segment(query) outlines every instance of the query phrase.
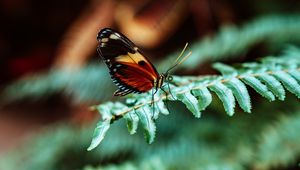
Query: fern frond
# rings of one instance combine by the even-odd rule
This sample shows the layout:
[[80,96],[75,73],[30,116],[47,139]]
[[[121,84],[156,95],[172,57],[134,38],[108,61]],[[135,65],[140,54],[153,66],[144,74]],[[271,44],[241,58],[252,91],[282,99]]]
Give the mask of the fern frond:
[[[39,100],[61,92],[68,96],[72,96],[73,102],[90,102],[108,99],[110,98],[113,91],[111,84],[112,84],[105,66],[102,67],[97,64],[92,64],[84,67],[80,69],[71,71],[67,69],[61,68],[52,68],[50,71],[27,76],[9,85],[2,91],[1,98],[2,102],[7,103],[24,99],[29,98],[34,101],[35,100]],[[103,89],[111,90],[111,93],[103,92]]]
[[[148,147],[149,151],[138,156],[138,161],[123,162],[119,164],[101,165],[97,168],[90,167],[91,170],[109,169],[113,167],[119,169],[129,167],[135,169],[145,169],[142,167],[152,167],[157,161],[157,169],[172,169],[173,166],[179,169],[210,169],[212,166],[215,169],[233,169],[244,170],[246,166],[249,169],[282,169],[292,166],[296,164],[295,158],[300,154],[300,148],[298,131],[300,123],[300,116],[299,107],[296,100],[292,99],[292,104],[290,98],[285,103],[279,102],[274,103],[271,108],[268,102],[262,102],[255,109],[257,116],[249,116],[240,114],[230,119],[223,117],[215,117],[209,114],[206,119],[196,120],[192,120],[180,115],[173,116],[182,123],[177,124],[167,119],[163,119],[158,124],[158,128],[165,129],[159,126],[163,124],[176,124],[171,130],[177,137],[164,141],[159,141],[153,145]],[[289,110],[285,112],[279,109],[288,106]],[[167,134],[161,132],[159,137]],[[174,132],[174,128],[180,130]],[[181,113],[181,109],[176,113]]]
[[[133,95],[127,98],[127,102],[124,104],[118,102],[114,103],[111,102],[93,107],[92,108],[99,111],[102,116],[102,120],[106,126],[102,126],[102,131],[97,130],[94,136],[90,150],[97,146],[109,128],[111,123],[123,117],[127,114],[134,115],[135,120],[131,119],[127,116],[129,130],[131,134],[135,132],[138,122],[137,118],[140,120],[144,128],[147,141],[149,143],[153,142],[155,131],[155,126],[152,119],[157,119],[162,107],[162,103],[167,99],[176,100],[182,102],[193,114],[196,118],[200,118],[201,112],[211,103],[211,92],[215,92],[218,97],[221,101],[227,114],[233,116],[236,101],[245,112],[251,112],[251,103],[249,94],[246,85],[252,88],[262,96],[271,101],[275,100],[275,95],[282,101],[285,95],[284,88],[285,88],[300,99],[300,83],[292,76],[300,72],[300,60],[296,60],[289,64],[290,59],[294,60],[291,56],[286,55],[280,58],[268,57],[263,59],[258,63],[244,63],[241,68],[236,69],[230,66],[218,63],[214,67],[223,74],[220,76],[180,77],[176,76],[174,79],[174,84],[170,84],[171,87],[170,92],[167,96],[162,92],[158,92],[159,94],[153,98],[155,105],[160,104],[160,107],[155,108],[155,114],[151,108],[152,100],[152,93]],[[166,87],[165,91],[169,91]],[[293,71],[293,75],[290,74]],[[279,89],[274,89],[279,87]]]
[[32,138],[26,142],[22,142],[23,148],[16,148],[15,152],[7,153],[0,155],[0,170],[19,170],[22,166],[22,170],[43,169],[43,170],[62,169],[84,169],[84,167],[88,170],[123,169],[146,169],[151,166],[155,169],[186,169],[210,169],[212,166],[215,169],[232,169],[236,170],[253,169],[282,169],[296,165],[295,159],[300,155],[300,147],[298,131],[300,123],[300,117],[299,102],[288,94],[285,102],[274,101],[271,108],[268,100],[258,99],[260,100],[254,109],[257,115],[251,116],[244,114],[239,114],[229,119],[224,116],[215,116],[213,110],[208,110],[205,119],[193,119],[181,113],[187,111],[175,104],[177,115],[174,114],[167,117],[162,117],[156,122],[157,126],[160,130],[157,136],[159,140],[148,147],[139,134],[132,136],[127,135],[122,121],[118,121],[112,127],[100,147],[90,152],[86,152],[92,130],[90,126],[81,128],[64,122],[60,125],[56,124],[44,130],[36,137]]
[[[29,138],[20,142],[22,147],[18,147],[12,151],[0,155],[0,170],[17,170],[21,169],[24,170],[41,169],[45,170],[62,169],[80,169],[87,164],[103,164],[109,162],[120,161],[120,155],[127,155],[129,158],[139,152],[143,153],[143,148],[146,148],[141,140],[143,138],[135,138],[126,134],[126,130],[121,122],[116,123],[114,127],[110,129],[111,135],[107,135],[105,140],[102,144],[103,148],[94,150],[93,152],[86,152],[86,148],[90,142],[89,138],[92,134],[92,129],[94,125],[79,127],[77,125],[66,122],[62,122],[45,127],[42,131],[37,134],[28,136]],[[125,141],[116,140],[116,136]],[[136,146],[140,146],[137,149]],[[126,160],[127,158],[122,158]]]
[[[263,16],[248,23],[242,26],[235,26],[233,25],[223,26],[220,31],[213,36],[208,36],[193,44],[189,49],[193,52],[189,59],[174,69],[195,69],[202,63],[206,61],[217,61],[236,57],[250,49],[250,47],[256,44],[263,42],[270,44],[273,42],[284,44],[284,43],[299,42],[299,36],[294,36],[300,34],[300,15],[291,15],[287,16]],[[163,61],[159,66],[160,70],[162,70],[171,63],[178,54],[172,54]]]
[[268,169],[282,167],[286,167],[290,164],[295,163],[297,158],[300,154],[300,146],[298,145],[299,141],[300,116],[299,112],[293,116],[281,115],[278,122],[274,124],[268,126],[264,129],[259,137],[260,141],[256,158],[254,162],[254,169]]

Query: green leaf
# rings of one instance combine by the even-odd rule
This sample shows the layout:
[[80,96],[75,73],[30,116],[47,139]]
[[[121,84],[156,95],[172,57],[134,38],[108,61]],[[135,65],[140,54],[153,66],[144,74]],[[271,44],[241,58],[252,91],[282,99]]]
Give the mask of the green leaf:
[[278,97],[278,99],[283,101],[285,98],[285,92],[284,88],[278,80],[272,76],[268,75],[270,74],[263,73],[265,74],[260,74],[257,78],[265,84],[276,97]]
[[235,70],[236,69],[228,65],[221,63],[215,63],[214,65],[213,63],[213,68],[219,71],[224,76],[233,76],[237,74],[237,71]]
[[112,111],[113,112],[114,103],[112,102],[108,102],[104,105],[100,105],[96,106],[96,107],[98,111],[101,115],[101,116],[104,121],[109,120],[111,120],[113,115]]
[[232,91],[223,84],[219,82],[217,82],[211,86],[209,86],[209,89],[215,92],[222,102],[225,110],[228,115],[231,116],[234,114],[235,103],[235,99],[233,95]]
[[298,81],[299,84],[300,82],[300,70],[299,69],[297,70],[293,70],[289,71],[289,74]]
[[257,78],[249,76],[250,75],[244,75],[242,79],[243,83],[244,82],[251,87],[257,92],[264,97],[271,101],[274,101],[275,100],[275,96],[268,90],[267,86],[261,83]]
[[[158,101],[157,103],[156,101],[156,105],[160,112],[161,113],[165,115],[168,115],[169,113],[168,109],[166,108],[164,102],[162,101]],[[166,102],[168,102],[167,100]]]
[[139,118],[142,125],[145,130],[145,135],[146,141],[150,144],[154,141],[155,135],[156,127],[152,119],[152,112],[150,107],[148,105],[147,107],[143,107],[138,109],[135,111]]
[[91,143],[87,150],[90,151],[99,145],[100,143],[103,139],[106,133],[110,127],[110,120],[105,120],[107,121],[100,121],[98,122],[94,131],[93,138]]
[[200,111],[205,110],[208,105],[212,102],[212,96],[208,89],[206,87],[202,87],[198,89],[194,89],[191,91],[194,96],[198,99],[198,107]]
[[188,110],[190,110],[196,118],[200,118],[201,114],[201,113],[198,107],[198,100],[190,93],[190,89],[188,92],[182,93],[177,94],[176,96],[178,99],[179,100],[185,104]]
[[239,79],[235,78],[231,78],[230,80],[224,83],[228,88],[232,90],[233,94],[236,98],[238,103],[242,109],[246,112],[250,113],[251,111],[251,103],[249,94],[247,89],[245,85]]
[[136,115],[134,111],[132,111],[128,112],[128,113],[124,115],[124,117],[127,123],[127,127],[129,132],[131,135],[136,133],[136,132],[138,125],[139,119],[137,115]]
[[285,72],[281,71],[277,72],[273,74],[278,80],[282,82],[282,83],[286,88],[288,90],[292,93],[296,95],[299,99],[300,97],[300,86],[294,78]]

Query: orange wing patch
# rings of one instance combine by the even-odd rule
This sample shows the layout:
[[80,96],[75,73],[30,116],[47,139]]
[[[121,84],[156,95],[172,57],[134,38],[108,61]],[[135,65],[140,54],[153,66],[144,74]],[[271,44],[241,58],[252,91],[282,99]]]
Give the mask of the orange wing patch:
[[154,70],[154,66],[140,53],[137,50],[136,53],[132,53],[128,52],[127,55],[120,55],[117,57],[115,59],[116,62],[121,64],[133,66],[141,68],[138,70],[144,70],[144,72],[148,72],[148,74],[152,76],[152,79],[157,79],[159,75],[158,74],[156,70]]
[[130,88],[133,88],[140,92],[144,92],[148,91],[153,88],[154,84],[153,83],[156,78],[155,76],[146,70],[138,66],[137,64],[127,63],[123,62],[125,63],[121,63],[122,65],[126,67],[126,69],[119,70],[114,76],[117,78],[124,84]]

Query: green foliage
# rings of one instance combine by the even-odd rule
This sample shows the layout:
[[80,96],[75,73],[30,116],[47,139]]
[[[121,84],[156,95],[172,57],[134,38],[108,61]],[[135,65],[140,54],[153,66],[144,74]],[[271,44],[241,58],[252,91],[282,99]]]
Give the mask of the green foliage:
[[[227,114],[233,116],[236,100],[241,108],[246,112],[251,112],[251,107],[250,96],[246,87],[246,84],[262,96],[273,102],[276,96],[282,101],[285,95],[284,88],[300,98],[300,83],[297,76],[300,71],[300,53],[297,57],[286,54],[280,58],[268,57],[264,58],[260,63],[245,63],[240,68],[236,69],[230,66],[219,63],[215,64],[214,68],[221,72],[222,76],[188,77],[175,77],[174,84],[171,84],[170,94],[166,95],[160,91],[158,95],[154,97],[154,101],[152,101],[152,93],[128,96],[126,104],[108,102],[107,104],[102,104],[94,107],[102,115],[103,121],[101,125],[102,130],[96,129],[90,150],[96,147],[100,143],[111,124],[116,120],[121,118],[130,111],[130,115],[135,115],[135,120],[127,118],[129,130],[131,134],[136,131],[137,124],[140,120],[145,130],[146,138],[148,143],[152,143],[155,135],[155,125],[153,119],[157,119],[160,111],[159,108],[151,108],[152,102],[161,103],[167,99],[176,100],[182,102],[193,115],[197,118],[201,117],[201,111],[206,109],[212,99],[211,92],[215,92],[217,96],[221,101]],[[295,48],[288,51],[295,51]],[[166,87],[164,90],[169,91]],[[297,74],[290,74],[292,72]]]
[[296,158],[300,156],[300,147],[293,142],[299,140],[299,133],[298,129],[300,128],[300,113],[291,117],[286,115],[282,115],[279,119],[280,121],[275,123],[274,125],[271,125],[262,132],[260,139],[259,152],[257,153],[257,157],[255,165],[257,169],[266,169],[270,167],[287,166],[292,163],[297,161]]
[[[274,44],[280,47],[280,44],[295,42],[299,42],[300,39],[299,36],[294,36],[300,34],[300,18],[299,13],[298,15],[280,16],[264,16],[255,19],[251,22],[247,23],[240,27],[233,25],[223,26],[218,33],[213,36],[208,36],[204,38],[197,42],[193,43],[190,49],[193,52],[189,59],[174,69],[197,69],[198,65],[206,61],[210,61],[223,60],[227,58],[234,58],[248,51],[253,46],[260,43],[264,42],[267,46],[271,46]],[[173,54],[168,57],[163,61],[159,65],[160,70],[165,70],[170,63],[175,59],[173,58],[179,54]]]
[[[7,103],[24,99],[29,98],[34,101],[42,99],[54,94],[61,92],[68,96],[72,96],[75,103],[82,102],[90,102],[108,99],[112,96],[107,92],[109,91],[113,92],[111,80],[106,67],[99,64],[92,64],[82,68],[78,70],[71,70],[60,68],[53,68],[48,72],[36,74],[27,76],[13,83],[5,88],[1,94],[1,98],[2,102]],[[105,89],[105,92],[102,90]]]
[[[296,165],[295,158],[300,155],[299,135],[297,130],[300,125],[299,108],[285,102],[285,104],[276,102],[277,107],[270,108],[270,103],[266,103],[259,105],[259,109],[254,110],[257,115],[252,116],[244,115],[235,116],[234,118],[228,119],[225,117],[220,117],[216,118],[210,115],[203,119],[194,121],[183,115],[176,116],[177,121],[182,122],[176,125],[176,130],[177,137],[170,140],[165,144],[161,144],[159,140],[157,144],[150,148],[152,151],[140,157],[139,161],[127,161],[120,164],[107,166],[100,166],[98,169],[88,166],[83,170],[116,169],[187,169],[227,169],[232,170],[281,168]],[[296,109],[295,113],[288,113],[279,109],[285,106],[291,110]],[[169,118],[157,123],[165,124],[169,121],[175,119]],[[269,112],[264,111],[269,108]],[[283,153],[279,157],[278,153]],[[181,110],[176,113],[181,113]],[[183,123],[188,121],[188,124]],[[161,136],[165,135],[164,132]]]
[[209,111],[200,119],[194,119],[185,114],[186,110],[180,105],[175,105],[171,115],[167,117],[161,117],[156,123],[158,129],[160,129],[157,135],[158,140],[150,146],[143,142],[139,132],[134,136],[127,135],[122,121],[116,122],[103,142],[100,147],[90,152],[86,152],[86,147],[88,146],[92,130],[92,126],[82,127],[77,127],[71,124],[55,124],[53,127],[42,130],[39,135],[23,143],[23,147],[15,149],[15,152],[3,155],[0,159],[0,169],[19,170],[27,170],[36,169],[51,170],[82,169],[86,170],[115,169],[201,169],[205,170],[210,168],[217,169],[239,170],[250,169],[269,169],[274,168],[281,169],[289,167],[296,166],[295,159],[300,156],[300,148],[298,131],[300,124],[300,114],[299,101],[288,94],[285,102],[277,101],[270,103],[262,99],[258,99],[258,104],[253,109],[254,114],[237,114],[229,119],[227,116],[215,116],[216,112]]
[[[126,131],[121,124],[116,123],[113,129],[111,128],[112,135],[108,135],[105,142],[102,143],[103,148],[91,152],[87,152],[86,149],[89,144],[92,133],[92,129],[94,125],[90,126],[78,127],[73,124],[64,122],[55,124],[50,127],[43,129],[38,135],[32,136],[28,136],[32,139],[28,139],[22,142],[22,147],[17,148],[14,152],[6,153],[0,156],[0,170],[28,170],[39,169],[48,170],[79,169],[88,164],[94,165],[103,164],[110,162],[118,161],[127,159],[125,156],[123,159],[122,155],[130,154],[134,154],[138,152],[138,148],[134,147],[141,142],[138,138],[133,138],[126,135]],[[116,140],[115,136],[124,140]]]

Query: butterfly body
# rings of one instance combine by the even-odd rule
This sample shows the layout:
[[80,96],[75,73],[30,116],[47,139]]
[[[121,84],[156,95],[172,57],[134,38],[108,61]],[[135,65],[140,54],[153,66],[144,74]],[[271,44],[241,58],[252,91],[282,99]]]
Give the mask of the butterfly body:
[[161,87],[163,83],[167,76],[163,74],[159,74],[153,65],[142,53],[137,46],[126,37],[122,34],[109,28],[105,28],[99,31],[97,38],[98,44],[97,51],[104,61],[109,69],[112,81],[118,86],[118,90],[113,94],[116,96],[124,96],[130,93],[143,93],[148,91],[154,88],[156,90]]

